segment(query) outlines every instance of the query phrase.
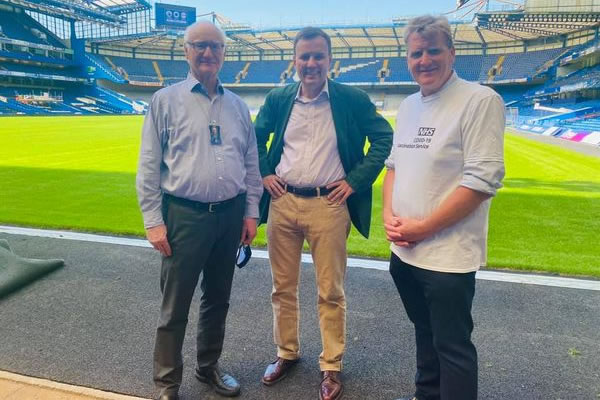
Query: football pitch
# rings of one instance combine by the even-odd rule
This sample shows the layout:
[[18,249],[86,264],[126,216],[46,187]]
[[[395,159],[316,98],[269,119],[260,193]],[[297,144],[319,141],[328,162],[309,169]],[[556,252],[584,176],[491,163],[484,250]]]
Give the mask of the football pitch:
[[[142,219],[138,209],[135,190],[135,175],[143,116],[82,116],[78,117],[0,117],[0,180],[3,186],[0,196],[0,224],[49,228],[124,235],[143,235]],[[506,133],[505,140],[506,175],[504,185],[492,203],[489,236],[488,266],[492,268],[507,268],[569,275],[600,276],[600,253],[598,246],[600,227],[600,158],[586,156],[555,146],[536,142]],[[357,256],[387,258],[389,251],[381,223],[381,174],[374,188],[374,206],[370,239],[364,239],[353,229],[348,244],[349,253]],[[260,228],[255,245],[265,246],[264,226]]]

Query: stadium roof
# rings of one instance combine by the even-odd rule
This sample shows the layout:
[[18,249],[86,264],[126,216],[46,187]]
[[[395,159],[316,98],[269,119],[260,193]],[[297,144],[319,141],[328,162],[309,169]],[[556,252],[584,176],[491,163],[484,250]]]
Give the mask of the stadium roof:
[[[456,44],[485,44],[517,40],[529,40],[542,37],[550,37],[600,26],[600,13],[527,13],[520,11],[515,12],[489,13],[476,14],[476,22],[470,23],[459,21],[451,23],[453,38]],[[408,19],[397,19],[392,24],[376,25],[338,26],[321,27],[331,36],[333,48],[381,47],[404,45],[404,30]],[[293,39],[301,27],[287,29],[258,31],[254,30],[230,29],[224,26],[227,36],[240,47],[248,47],[256,50],[287,49],[293,49]]]
[[585,29],[598,27],[600,23],[600,12],[557,12],[529,13],[521,11],[513,11],[511,12],[505,12],[483,13],[476,14],[477,26],[482,30],[495,33],[516,40],[526,40],[541,37],[547,37],[574,32]]
[[[518,11],[478,13],[472,23],[461,21],[451,22],[452,33],[456,46],[473,44],[486,45],[496,43],[553,37],[592,28],[597,28],[600,24],[600,12],[574,13],[565,12],[559,13],[531,13]],[[396,19],[392,23],[375,25],[329,25],[320,27],[331,36],[333,51],[346,49],[399,47],[404,45],[404,29],[409,19]],[[265,52],[292,51],[294,37],[302,27],[256,30],[246,25],[235,24],[228,21],[223,21],[220,25],[228,37],[228,50],[244,52]],[[116,37],[94,40],[95,43],[118,42],[119,47],[150,51],[158,49],[165,50],[181,49],[183,42],[182,33],[175,31],[157,31],[151,33],[126,37]]]
[[110,25],[121,25],[127,21],[121,15],[127,13],[149,9],[152,7],[146,0],[0,0],[0,3],[4,3],[9,4],[55,17],[71,20],[75,20],[86,21]]

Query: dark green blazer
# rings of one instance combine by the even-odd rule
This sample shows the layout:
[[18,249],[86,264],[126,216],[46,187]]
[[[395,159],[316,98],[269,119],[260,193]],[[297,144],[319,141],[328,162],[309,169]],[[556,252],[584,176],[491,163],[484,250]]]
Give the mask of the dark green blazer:
[[[365,237],[369,236],[372,204],[372,185],[383,167],[391,148],[393,131],[388,122],[380,115],[366,93],[359,89],[328,80],[328,86],[333,120],[336,132],[339,155],[346,174],[346,182],[356,191],[348,198],[347,203],[351,219],[357,230]],[[299,86],[299,82],[270,91],[255,121],[261,176],[275,174],[275,168],[279,164],[283,149],[284,142],[283,138]],[[260,205],[260,223],[267,222],[270,194],[265,190]],[[370,145],[368,152],[364,154],[365,142],[368,137]],[[273,132],[273,139],[267,152],[267,142]]]

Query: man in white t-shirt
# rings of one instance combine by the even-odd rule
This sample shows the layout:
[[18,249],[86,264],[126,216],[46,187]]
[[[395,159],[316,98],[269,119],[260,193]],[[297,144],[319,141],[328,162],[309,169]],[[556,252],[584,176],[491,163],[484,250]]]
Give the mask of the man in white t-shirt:
[[445,17],[421,16],[410,21],[405,32],[408,68],[421,90],[403,101],[398,112],[392,150],[386,162],[387,172],[384,182],[384,227],[392,250],[390,270],[408,316],[415,326],[417,357],[416,389],[413,400],[471,400],[477,398],[478,371],[476,350],[471,340],[473,325],[471,309],[475,288],[475,273],[486,261],[487,228],[490,199],[500,187],[504,175],[503,142],[505,120],[503,100],[492,89],[460,79],[453,70],[455,54],[449,23]]

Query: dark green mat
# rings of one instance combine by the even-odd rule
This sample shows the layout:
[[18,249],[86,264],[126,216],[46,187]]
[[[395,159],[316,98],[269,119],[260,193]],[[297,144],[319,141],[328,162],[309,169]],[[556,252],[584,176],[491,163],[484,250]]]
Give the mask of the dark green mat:
[[60,259],[41,260],[37,259],[31,259],[20,257],[14,254],[6,240],[0,239],[0,298],[22,287],[44,275],[64,265],[64,260]]

